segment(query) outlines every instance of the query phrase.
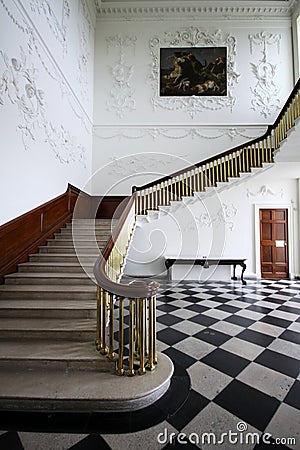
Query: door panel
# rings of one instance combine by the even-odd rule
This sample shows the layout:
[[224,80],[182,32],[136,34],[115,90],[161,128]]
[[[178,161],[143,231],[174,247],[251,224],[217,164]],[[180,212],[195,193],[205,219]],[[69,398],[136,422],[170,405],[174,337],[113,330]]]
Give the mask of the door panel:
[[289,274],[288,261],[288,244],[287,246],[288,238],[287,234],[288,228],[288,222],[287,209],[260,209],[260,243],[261,265],[261,273],[263,278],[287,278]]

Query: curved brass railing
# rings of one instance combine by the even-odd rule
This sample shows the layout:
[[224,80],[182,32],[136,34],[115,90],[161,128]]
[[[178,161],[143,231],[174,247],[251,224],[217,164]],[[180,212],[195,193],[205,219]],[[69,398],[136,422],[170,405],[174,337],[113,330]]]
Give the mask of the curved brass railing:
[[203,192],[208,187],[216,187],[218,182],[227,182],[229,178],[239,177],[241,173],[250,172],[252,168],[261,168],[264,163],[273,163],[275,155],[281,143],[286,138],[287,132],[293,127],[295,120],[300,116],[300,81],[299,79],[277,119],[273,125],[269,126],[265,134],[261,137],[252,140],[244,144],[200,162],[171,175],[159,179],[154,182],[138,187],[134,186],[132,191],[136,193],[136,208],[137,214],[145,214],[148,209],[158,209],[159,206],[168,206],[172,200],[180,200],[185,196],[191,196],[196,192]]
[[[270,126],[262,137],[254,139],[244,144],[149,184],[139,187],[133,187],[133,192],[114,231],[103,252],[96,261],[94,272],[98,284],[97,307],[97,330],[96,345],[98,350],[109,358],[116,361],[116,371],[119,376],[125,373],[129,376],[146,373],[146,369],[153,370],[157,362],[156,347],[156,295],[160,285],[154,281],[149,282],[133,280],[130,284],[119,283],[125,257],[135,224],[136,214],[145,214],[148,209],[156,209],[163,205],[169,205],[172,200],[180,200],[185,196],[191,196],[195,192],[202,192],[208,187],[216,186],[218,182],[226,182],[231,177],[237,177],[244,172],[250,172],[252,168],[259,168],[265,163],[272,163],[280,145],[300,115],[300,81],[298,81],[274,124]],[[124,327],[125,319],[129,325],[128,343],[125,338]],[[129,354],[127,368],[125,364],[124,350],[128,344]],[[125,318],[125,314],[129,309],[129,321]],[[113,342],[117,333],[117,343]]]
[[[146,373],[146,369],[153,370],[157,362],[156,343],[156,295],[159,287],[159,283],[133,280],[128,285],[119,283],[125,256],[135,224],[135,193],[129,200],[116,228],[113,233],[104,250],[95,263],[94,272],[98,284],[97,299],[97,325],[96,346],[100,353],[112,360],[116,360],[116,373],[122,376],[125,372],[129,376]],[[125,314],[127,303],[129,307],[129,328],[128,343],[125,339],[124,332]],[[124,350],[128,344],[129,350],[127,370],[124,365]],[[117,343],[113,342],[117,331]]]

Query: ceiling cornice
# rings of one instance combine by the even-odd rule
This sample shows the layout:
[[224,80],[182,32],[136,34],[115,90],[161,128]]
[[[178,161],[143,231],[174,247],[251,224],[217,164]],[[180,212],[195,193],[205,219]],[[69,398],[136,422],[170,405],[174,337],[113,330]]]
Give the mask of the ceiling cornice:
[[222,0],[212,2],[207,0],[189,1],[150,1],[112,2],[106,1],[102,3],[101,0],[95,0],[98,20],[111,19],[122,19],[127,20],[150,19],[199,18],[212,19],[246,19],[253,18],[257,19],[284,18],[290,18],[294,10],[299,3],[299,0],[263,1],[265,0],[244,2],[234,0],[225,2]]

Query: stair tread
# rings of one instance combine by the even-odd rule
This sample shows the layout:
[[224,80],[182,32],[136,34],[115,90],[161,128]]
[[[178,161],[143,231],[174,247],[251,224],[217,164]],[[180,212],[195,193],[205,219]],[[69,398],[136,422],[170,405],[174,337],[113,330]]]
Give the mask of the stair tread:
[[18,272],[4,276],[8,279],[15,278],[48,278],[50,279],[55,278],[59,278],[63,279],[68,278],[70,279],[75,278],[79,278],[85,280],[89,278],[85,272],[81,273],[71,272],[39,272]]
[[31,292],[40,291],[55,292],[59,291],[64,292],[89,292],[93,293],[97,291],[95,286],[83,285],[85,286],[77,285],[72,286],[68,285],[28,285],[15,285],[9,284],[11,285],[0,285],[0,292],[13,291],[22,291]]
[[[57,268],[64,267],[70,267],[70,269],[80,266],[79,260],[78,262],[39,262],[29,261],[31,262],[22,263],[17,266],[22,267],[36,267],[38,266],[45,267],[49,266],[54,267],[59,267]],[[85,266],[93,267],[93,264],[91,263],[89,264],[85,264]],[[69,272],[72,273],[74,272]]]
[[45,346],[45,340],[39,339],[24,339],[21,344],[20,341],[16,339],[5,339],[5,341],[0,339],[0,360],[7,359],[17,358],[21,360],[35,359],[64,360],[87,360],[94,359],[99,360],[99,353],[96,351],[94,343],[90,341],[59,341],[52,339],[47,340],[47,344]]
[[84,310],[89,309],[96,310],[96,299],[92,300],[68,300],[60,301],[59,303],[52,300],[43,299],[27,300],[1,300],[0,305],[0,310],[13,309],[33,309],[58,310],[56,309],[63,310],[73,309]]
[[15,330],[22,331],[26,330],[31,331],[41,331],[41,336],[43,331],[73,331],[71,332],[80,331],[94,331],[96,327],[95,319],[81,319],[71,320],[67,318],[1,318],[0,323],[0,331],[7,330]]

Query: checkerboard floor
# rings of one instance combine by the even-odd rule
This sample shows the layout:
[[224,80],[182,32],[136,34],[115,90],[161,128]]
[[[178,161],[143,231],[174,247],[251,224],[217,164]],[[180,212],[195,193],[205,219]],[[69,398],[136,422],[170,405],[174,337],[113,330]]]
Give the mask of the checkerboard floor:
[[[125,450],[142,448],[148,450],[183,448],[188,449],[258,449],[271,448],[269,444],[274,444],[279,449],[300,449],[300,282],[287,280],[261,280],[244,286],[238,283],[210,282],[200,284],[196,282],[162,283],[160,293],[157,299],[157,328],[158,350],[169,356],[174,363],[175,371],[169,392],[154,405],[141,411],[124,416],[118,415],[97,422],[97,417],[86,417],[85,428],[79,425],[69,433],[70,426],[64,429],[62,416],[59,428],[52,425],[51,435],[31,426],[0,434],[0,448],[17,450],[56,449],[92,450],[97,449]],[[263,436],[266,441],[258,443],[257,438]],[[117,429],[121,430],[120,434],[114,434]],[[228,432],[233,433],[229,439]]]

